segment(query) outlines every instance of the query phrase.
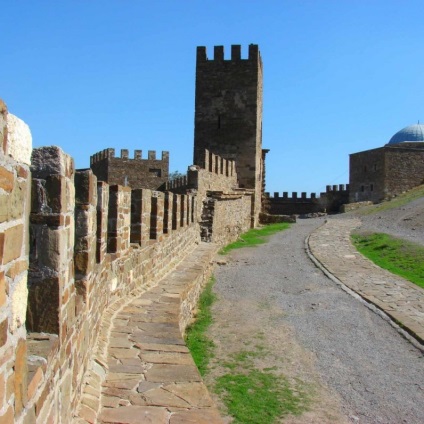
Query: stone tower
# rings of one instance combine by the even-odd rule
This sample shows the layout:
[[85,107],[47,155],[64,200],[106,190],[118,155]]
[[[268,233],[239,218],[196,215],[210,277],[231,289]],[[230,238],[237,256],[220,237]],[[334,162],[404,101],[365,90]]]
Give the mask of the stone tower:
[[214,46],[214,58],[209,61],[205,47],[197,47],[196,76],[194,155],[194,164],[204,167],[204,150],[207,149],[213,153],[225,158],[235,160],[240,187],[255,190],[254,211],[254,225],[256,225],[261,206],[261,200],[263,181],[262,124],[262,96],[263,86],[262,63],[258,45],[250,44],[249,48],[248,59],[241,59],[241,45],[231,45],[231,59],[225,61],[223,46]]

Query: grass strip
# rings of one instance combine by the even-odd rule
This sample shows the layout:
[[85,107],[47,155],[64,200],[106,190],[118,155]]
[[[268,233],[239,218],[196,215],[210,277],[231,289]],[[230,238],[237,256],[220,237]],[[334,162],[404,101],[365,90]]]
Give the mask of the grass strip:
[[196,317],[196,321],[186,329],[186,344],[191,353],[195,363],[201,375],[205,375],[210,360],[213,356],[214,343],[206,336],[206,332],[212,321],[211,307],[217,296],[212,291],[212,287],[215,282],[213,275],[206,285],[199,299],[199,311]]
[[277,223],[275,224],[270,224],[258,229],[251,229],[245,233],[242,234],[237,241],[229,244],[223,248],[218,252],[223,255],[224,255],[233,250],[238,248],[249,247],[265,243],[267,237],[280,231],[288,229],[291,225],[288,223]]
[[220,396],[227,408],[229,414],[234,418],[233,423],[250,424],[266,423],[270,424],[289,414],[298,415],[307,408],[308,400],[306,393],[301,390],[300,386],[293,390],[285,377],[274,373],[275,368],[260,369],[254,366],[254,359],[260,356],[266,355],[266,352],[244,351],[232,356],[232,361],[225,363],[224,367],[231,370],[231,373],[227,373],[217,378],[215,386],[215,390]]
[[420,287],[424,288],[424,248],[420,245],[382,233],[373,233],[365,235],[355,234],[352,235],[352,240],[358,251],[379,266],[414,283]]

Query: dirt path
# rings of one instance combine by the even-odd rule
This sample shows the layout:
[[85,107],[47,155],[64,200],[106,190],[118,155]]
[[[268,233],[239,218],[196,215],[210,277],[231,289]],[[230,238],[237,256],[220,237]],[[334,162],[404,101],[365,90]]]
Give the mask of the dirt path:
[[210,386],[217,377],[228,370],[221,366],[232,354],[247,351],[256,351],[255,366],[259,368],[273,368],[275,373],[287,376],[294,389],[310,396],[309,410],[298,417],[289,417],[280,422],[293,424],[308,423],[424,423],[424,366],[422,354],[406,341],[391,327],[379,317],[337,287],[315,268],[304,252],[304,238],[322,222],[321,218],[301,221],[289,230],[273,236],[268,243],[259,247],[237,250],[227,256],[228,264],[217,268],[215,290],[219,299],[213,307],[214,323],[208,333],[217,345],[215,358],[206,381]]

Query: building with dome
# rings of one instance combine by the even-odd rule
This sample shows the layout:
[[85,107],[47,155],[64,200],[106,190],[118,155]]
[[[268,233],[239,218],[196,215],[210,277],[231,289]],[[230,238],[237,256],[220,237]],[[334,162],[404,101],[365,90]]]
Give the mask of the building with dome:
[[350,203],[362,201],[370,201],[377,203],[424,183],[424,125],[419,123],[408,126],[394,134],[386,145],[378,148],[351,154],[350,159],[349,188],[350,188],[349,199]]

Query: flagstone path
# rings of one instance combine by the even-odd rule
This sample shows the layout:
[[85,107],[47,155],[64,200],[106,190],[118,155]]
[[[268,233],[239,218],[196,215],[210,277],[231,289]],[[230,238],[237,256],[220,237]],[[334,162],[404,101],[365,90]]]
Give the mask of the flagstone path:
[[346,286],[382,310],[415,337],[420,343],[424,343],[424,290],[408,281],[377,266],[358,252],[350,241],[350,232],[361,225],[360,219],[333,219],[329,220],[310,235],[309,240],[309,247],[312,254],[328,271]]
[[217,248],[211,244],[201,244],[196,250],[154,288],[140,295],[134,297],[119,310],[111,321],[112,326],[107,343],[107,364],[103,364],[106,370],[101,387],[100,405],[90,405],[86,395],[83,404],[85,416],[89,405],[93,410],[100,409],[100,415],[93,422],[131,424],[145,423],[164,424],[217,424],[223,422],[204,384],[183,338],[182,334],[191,317],[190,309],[196,307],[197,298],[210,274],[212,260]]

